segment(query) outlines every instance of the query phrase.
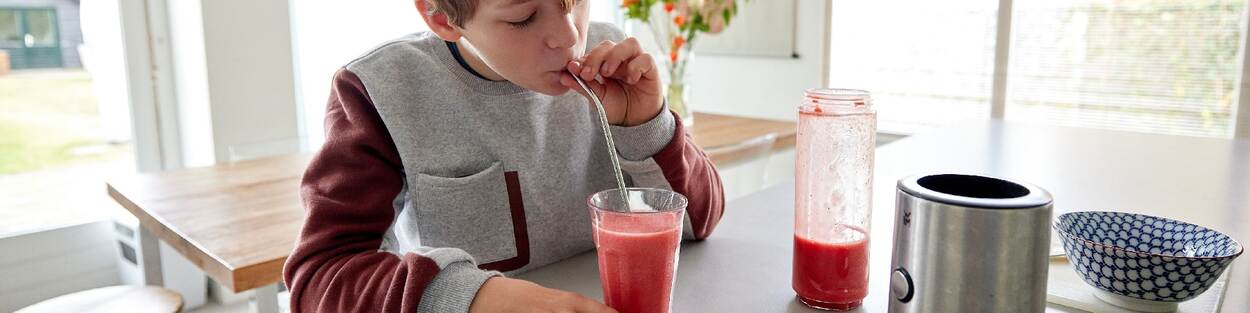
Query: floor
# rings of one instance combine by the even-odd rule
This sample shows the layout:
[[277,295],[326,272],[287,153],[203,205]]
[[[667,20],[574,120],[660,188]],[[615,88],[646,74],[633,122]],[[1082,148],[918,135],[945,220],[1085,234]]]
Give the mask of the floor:
[[[188,311],[185,313],[247,313],[252,312],[249,301],[244,301],[231,304],[222,304],[215,301],[211,296],[205,305]],[[285,292],[278,293],[280,312],[288,312],[287,304],[289,300],[289,293]]]
[[187,313],[245,313],[250,312],[248,302],[243,302],[232,304],[227,304],[225,305],[210,301],[209,303],[204,306],[191,310],[187,311]]

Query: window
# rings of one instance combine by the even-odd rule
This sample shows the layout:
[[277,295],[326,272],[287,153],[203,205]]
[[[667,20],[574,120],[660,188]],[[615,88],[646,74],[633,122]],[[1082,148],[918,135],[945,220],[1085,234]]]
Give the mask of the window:
[[1244,0],[1179,1],[1175,0],[1098,1],[1088,0],[1016,0],[1008,84],[1006,118],[1012,120],[1042,121],[1066,125],[1185,135],[1227,137],[1230,133],[1241,60],[1240,54]]
[[53,46],[57,45],[57,35],[56,30],[57,26],[56,13],[52,10],[27,10],[26,18],[29,26],[28,30],[29,36],[29,46]]
[[20,11],[9,9],[0,9],[0,48],[13,48],[24,47],[24,34],[21,30],[22,26],[22,22],[19,18]]
[[864,89],[872,92],[879,114],[879,128],[888,132],[911,133],[931,127],[964,120],[989,118],[994,54],[996,1],[958,2],[905,0],[863,1],[839,0],[832,2],[830,65],[830,87]]
[[880,128],[887,132],[909,133],[966,120],[990,118],[992,108],[1001,108],[1005,119],[1098,128],[1210,137],[1230,137],[1234,125],[1242,67],[1246,7],[1243,0],[1121,0],[1012,0],[1011,25],[1009,60],[1005,67],[1003,103],[993,104],[995,34],[1008,25],[997,25],[997,1],[940,2],[909,0],[869,1],[833,1],[830,59],[830,84],[834,87],[864,88],[873,92],[879,110]]
[[[58,14],[50,9],[0,9],[0,47],[8,54],[15,65],[10,73],[0,76],[0,238],[108,218],[122,209],[104,192],[105,181],[108,177],[135,172],[135,156],[130,124],[130,109],[121,44],[120,17],[115,3],[86,1],[79,15]],[[60,38],[83,54],[61,51]],[[73,28],[58,28],[59,19],[68,19]]]

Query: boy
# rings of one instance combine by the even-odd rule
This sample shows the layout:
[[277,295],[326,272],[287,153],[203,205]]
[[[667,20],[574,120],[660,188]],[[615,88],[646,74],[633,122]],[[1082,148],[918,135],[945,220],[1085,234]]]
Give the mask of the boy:
[[627,39],[611,25],[587,23],[587,0],[416,0],[416,6],[431,30],[387,42],[336,72],[326,116],[327,141],[306,170],[300,190],[308,213],[301,237],[283,269],[293,312],[531,312],[613,312],[610,308],[582,296],[502,276],[500,272],[520,273],[593,249],[587,196],[616,186],[594,109],[568,72],[584,77],[605,106],[626,174],[632,185],[671,189],[689,197],[684,237],[699,240],[709,235],[722,215],[723,196],[716,170],[664,104],[656,65],[632,37]]

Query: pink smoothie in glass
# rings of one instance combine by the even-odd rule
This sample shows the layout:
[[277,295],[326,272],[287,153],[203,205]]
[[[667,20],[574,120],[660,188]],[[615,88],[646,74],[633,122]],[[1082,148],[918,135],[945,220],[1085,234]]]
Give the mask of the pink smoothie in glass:
[[677,259],[677,251],[681,236],[681,214],[656,213],[652,214],[607,214],[595,228],[601,281],[606,304],[622,313],[663,313],[669,311]]

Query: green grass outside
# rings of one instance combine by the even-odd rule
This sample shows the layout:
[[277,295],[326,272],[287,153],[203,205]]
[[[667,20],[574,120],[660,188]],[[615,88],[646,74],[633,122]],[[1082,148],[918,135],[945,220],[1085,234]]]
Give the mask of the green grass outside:
[[96,99],[91,88],[91,78],[86,72],[79,70],[39,70],[35,71],[19,71],[0,77],[0,175],[12,174],[119,157],[129,152],[128,145],[107,144],[100,136],[101,127],[98,118]]

